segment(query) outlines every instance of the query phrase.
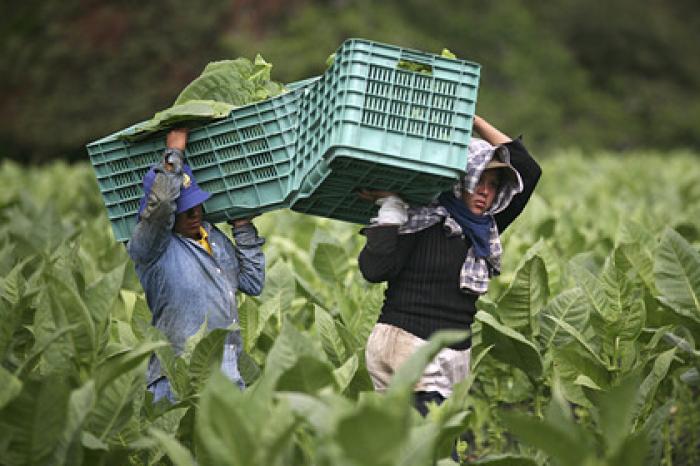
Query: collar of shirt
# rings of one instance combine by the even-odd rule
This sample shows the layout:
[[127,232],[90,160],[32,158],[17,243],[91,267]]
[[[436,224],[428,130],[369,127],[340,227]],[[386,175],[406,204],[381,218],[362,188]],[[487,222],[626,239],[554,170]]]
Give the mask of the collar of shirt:
[[206,229],[202,226],[200,226],[200,232],[201,238],[195,241],[199,244],[211,255],[213,255],[213,252],[211,246],[209,242],[209,235]]

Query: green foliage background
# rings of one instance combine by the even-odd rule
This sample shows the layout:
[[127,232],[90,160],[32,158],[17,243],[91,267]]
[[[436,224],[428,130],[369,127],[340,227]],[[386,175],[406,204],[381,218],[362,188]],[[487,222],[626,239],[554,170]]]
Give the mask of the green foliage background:
[[[0,156],[25,163],[0,162],[0,429],[0,464],[232,464],[400,465],[447,464],[453,436],[466,429],[471,439],[459,445],[460,454],[482,465],[690,466],[699,463],[700,303],[700,197],[698,178],[700,60],[696,60],[700,6],[692,0],[668,2],[486,1],[252,0],[193,2],[162,0],[152,2],[73,0],[57,3],[32,0],[7,8],[0,21]],[[544,167],[544,178],[524,213],[504,236],[504,271],[481,302],[474,336],[473,377],[461,384],[450,401],[421,419],[410,407],[411,385],[430,356],[455,335],[439,335],[395,380],[388,395],[374,394],[364,366],[364,344],[381,305],[383,288],[363,281],[355,261],[363,242],[357,226],[277,210],[255,220],[267,240],[268,278],[261,298],[241,298],[240,315],[246,355],[239,363],[251,388],[241,394],[216,373],[224,331],[195,334],[185,354],[177,358],[149,324],[150,316],[138,280],[122,246],[114,242],[91,167],[86,164],[85,143],[145,119],[168,106],[209,61],[261,54],[274,65],[273,80],[288,82],[322,73],[327,56],[347,37],[361,37],[428,51],[449,50],[483,65],[478,111],[510,134],[522,133]],[[154,352],[163,360],[181,402],[173,406],[152,403],[145,390],[145,363]]]
[[347,37],[361,37],[437,53],[444,48],[483,65],[478,111],[510,132],[523,132],[534,149],[563,146],[606,149],[699,148],[700,140],[697,124],[700,119],[700,65],[695,48],[700,41],[700,6],[693,0],[639,2],[624,0],[600,2],[513,0],[498,1],[418,0],[373,2],[368,0],[261,0],[207,1],[161,0],[149,2],[76,0],[53,2],[30,0],[7,9],[0,20],[0,156],[35,162],[66,157],[74,161],[85,158],[84,144],[148,118],[172,104],[179,92],[211,61],[242,56],[252,58],[259,52],[274,65],[273,80],[289,82],[321,73],[327,56]]
[[[448,465],[452,439],[466,428],[471,438],[457,447],[461,456],[481,465],[572,466],[688,466],[697,464],[699,448],[698,390],[700,386],[700,203],[695,154],[684,152],[586,155],[577,151],[560,151],[542,163],[545,176],[525,211],[504,236],[504,271],[481,301],[474,330],[473,377],[459,384],[450,400],[423,419],[410,406],[411,387],[431,355],[455,335],[438,335],[393,381],[388,394],[373,393],[364,364],[364,345],[381,306],[383,286],[366,284],[357,271],[356,257],[364,242],[355,225],[277,210],[255,219],[267,242],[268,275],[262,297],[241,297],[240,320],[246,353],[239,363],[250,388],[241,393],[217,372],[225,331],[200,332],[191,339],[184,355],[176,357],[153,327],[140,286],[122,245],[114,242],[90,165],[57,163],[32,169],[4,162],[0,174],[0,339],[0,464],[100,464],[253,465],[289,464],[340,465]],[[161,358],[181,402],[153,404],[145,389],[145,363],[154,351]]]

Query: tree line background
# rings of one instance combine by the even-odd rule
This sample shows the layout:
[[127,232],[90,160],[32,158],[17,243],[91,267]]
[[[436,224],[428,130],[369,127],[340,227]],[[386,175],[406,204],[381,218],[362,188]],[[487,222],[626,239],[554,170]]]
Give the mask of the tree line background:
[[202,3],[191,0],[114,1],[80,0],[46,1],[30,0],[5,5],[0,21],[0,156],[35,164],[58,158],[74,161],[87,159],[84,144],[153,116],[155,112],[171,105],[182,88],[199,74],[209,61],[261,54],[274,65],[273,79],[286,83],[323,73],[326,59],[347,37],[359,37],[435,53],[447,48],[460,57],[483,65],[477,111],[512,135],[523,134],[529,146],[540,151],[555,147],[577,147],[587,150],[607,150],[700,148],[700,55],[700,3],[695,0],[611,0],[607,1],[553,0],[467,0],[210,0]]

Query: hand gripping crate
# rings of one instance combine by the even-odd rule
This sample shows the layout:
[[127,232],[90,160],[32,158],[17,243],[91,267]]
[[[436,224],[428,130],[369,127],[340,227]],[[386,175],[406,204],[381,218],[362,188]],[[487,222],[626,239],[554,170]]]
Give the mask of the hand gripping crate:
[[367,223],[376,213],[376,207],[358,198],[356,191],[361,188],[398,192],[410,204],[426,204],[441,192],[450,188],[466,168],[467,152],[475,110],[480,68],[479,64],[359,39],[349,39],[336,52],[333,64],[312,88],[301,107],[297,148],[300,168],[294,181],[299,190],[292,207],[296,211],[358,223]]
[[[279,208],[289,208],[292,200],[294,175],[297,163],[295,155],[299,106],[300,101],[314,79],[289,84],[289,92],[267,100],[234,109],[227,118],[215,121],[190,131],[185,156],[200,187],[213,195],[204,205],[205,217],[208,221],[217,222],[243,217]],[[87,148],[115,237],[119,241],[128,241],[136,224],[139,201],[143,194],[142,179],[151,166],[161,160],[165,144],[165,134],[157,133],[139,142],[128,142],[121,139],[120,135],[132,133],[134,126],[89,144]]]

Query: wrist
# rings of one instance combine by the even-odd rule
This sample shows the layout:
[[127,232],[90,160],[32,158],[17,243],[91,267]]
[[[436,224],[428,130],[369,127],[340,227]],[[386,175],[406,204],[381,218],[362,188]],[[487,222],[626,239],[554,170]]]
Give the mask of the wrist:
[[178,148],[172,147],[167,147],[163,153],[163,165],[166,171],[171,172],[177,172],[181,171],[184,161],[184,154],[182,150]]
[[384,225],[401,225],[405,223],[408,218],[407,212],[408,206],[402,199],[395,195],[381,198],[376,201],[376,204],[380,206],[377,217],[373,219],[375,224]]
[[229,225],[231,225],[234,229],[237,228],[244,227],[245,225],[249,225],[251,224],[251,220],[246,218],[247,219],[238,219],[228,220]]

